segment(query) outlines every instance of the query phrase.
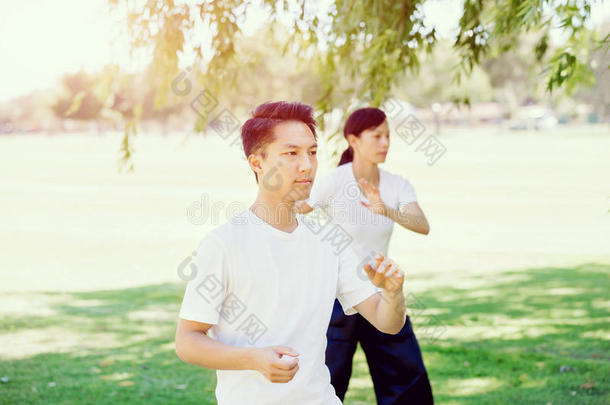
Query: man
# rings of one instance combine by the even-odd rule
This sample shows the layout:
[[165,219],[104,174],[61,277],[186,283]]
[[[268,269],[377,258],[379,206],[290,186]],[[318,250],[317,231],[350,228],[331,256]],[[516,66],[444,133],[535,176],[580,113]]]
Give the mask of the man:
[[260,105],[242,128],[243,147],[258,184],[258,195],[253,205],[206,235],[199,244],[195,258],[194,275],[186,287],[176,334],[176,353],[183,361],[217,371],[216,397],[219,405],[293,404],[314,405],[342,404],[330,383],[330,375],[325,363],[326,332],[336,297],[347,315],[359,313],[378,330],[391,334],[397,334],[404,325],[406,310],[402,288],[404,273],[393,261],[378,253],[374,263],[360,267],[357,255],[343,241],[350,239],[336,227],[328,228],[296,212],[294,202],[309,195],[317,167],[315,122],[311,107],[298,103],[277,102]]

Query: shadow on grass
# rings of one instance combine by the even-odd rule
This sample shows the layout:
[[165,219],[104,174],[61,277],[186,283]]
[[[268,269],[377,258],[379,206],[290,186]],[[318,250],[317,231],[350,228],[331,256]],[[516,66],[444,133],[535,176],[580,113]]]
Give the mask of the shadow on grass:
[[[610,265],[584,264],[573,268],[538,268],[500,273],[471,279],[472,289],[444,287],[427,291],[417,295],[417,307],[409,310],[432,383],[436,403],[441,404],[610,404],[609,374],[610,348],[608,326],[608,300]],[[350,388],[345,404],[358,404],[361,397],[372,391],[371,387]],[[354,377],[360,378],[368,372],[364,356],[356,356]]]
[[[56,353],[41,353],[30,357],[3,361],[0,366],[0,375],[9,377],[9,383],[0,384],[0,404],[114,404],[118,403],[177,404],[215,404],[214,388],[216,379],[214,371],[202,369],[180,362],[172,348],[178,310],[184,286],[166,283],[158,285],[118,290],[62,294],[48,293],[60,297],[59,303],[53,305],[54,317],[3,318],[1,326],[3,330],[16,333],[37,329],[43,336],[49,329],[56,333],[58,327],[66,334],[78,338],[73,350]],[[51,345],[63,336],[52,336],[47,338]],[[98,349],[107,345],[108,338],[112,341],[110,347]]]
[[[473,288],[442,287],[417,295],[422,307],[410,312],[431,379],[437,404],[610,404],[608,381],[608,300],[610,265],[586,264],[572,268],[542,268],[505,272],[466,280]],[[45,346],[37,346],[37,354],[22,356],[16,353],[0,363],[0,376],[8,376],[9,382],[0,384],[0,403],[57,404],[155,403],[172,404],[214,404],[215,373],[182,363],[173,352],[173,339],[183,286],[168,283],[120,290],[70,293],[39,293],[54,297],[49,316],[0,318],[0,328],[14,339],[30,336],[33,331],[44,337]],[[355,358],[353,379],[345,403],[354,405],[375,403],[364,355],[359,349]],[[438,340],[427,334],[427,325],[434,321],[443,328]],[[54,345],[69,337],[77,343],[54,351]]]

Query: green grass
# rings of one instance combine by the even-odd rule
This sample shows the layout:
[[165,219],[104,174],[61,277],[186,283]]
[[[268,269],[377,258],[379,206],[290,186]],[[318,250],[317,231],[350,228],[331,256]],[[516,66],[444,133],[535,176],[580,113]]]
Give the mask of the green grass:
[[[610,265],[584,264],[573,268],[540,268],[502,272],[473,280],[479,285],[476,289],[442,288],[417,295],[419,309],[410,309],[438,404],[607,404],[610,400],[609,376],[608,301]],[[0,329],[5,331],[2,344],[11,345],[11,336],[29,339],[25,344],[41,346],[41,353],[7,359],[0,364],[0,376],[7,376],[9,381],[0,385],[0,404],[104,404],[127,403],[170,404],[214,404],[215,372],[182,363],[172,349],[175,318],[183,289],[182,285],[168,283],[135,288],[89,292],[53,293],[14,293],[4,298],[15,301],[49,302],[45,316],[6,316],[0,320]],[[375,402],[363,353],[359,350],[355,358],[354,374],[345,404],[369,404]],[[66,340],[73,342],[68,348],[61,344]],[[430,324],[443,329],[431,330]]]
[[[0,375],[9,377],[9,381],[0,386],[0,403],[13,404],[96,404],[137,403],[214,404],[215,375],[213,371],[201,369],[181,362],[172,349],[176,315],[183,287],[175,284],[161,284],[151,286],[119,290],[63,294],[50,293],[54,303],[49,309],[54,315],[28,318],[6,317],[0,320],[0,328],[10,335],[28,336],[25,332],[35,330],[37,335],[28,337],[38,344],[56,346],[58,350],[5,361],[0,365]],[[65,338],[73,342],[68,350],[60,348]],[[29,299],[32,294],[22,297],[14,293],[13,299]],[[39,299],[48,294],[40,293]]]
[[[440,404],[499,404],[512,403],[535,404],[610,404],[610,347],[608,325],[608,300],[610,265],[585,264],[574,268],[539,268],[496,274],[474,291],[461,289],[443,288],[423,294],[419,297],[426,307],[421,317],[415,319],[415,330],[419,335],[423,353],[431,379],[436,401]],[[431,318],[447,328],[438,340],[426,333]],[[356,404],[365,399],[367,388],[351,391],[349,398]],[[356,377],[366,377],[366,367],[358,367]],[[426,317],[426,312],[437,314]]]

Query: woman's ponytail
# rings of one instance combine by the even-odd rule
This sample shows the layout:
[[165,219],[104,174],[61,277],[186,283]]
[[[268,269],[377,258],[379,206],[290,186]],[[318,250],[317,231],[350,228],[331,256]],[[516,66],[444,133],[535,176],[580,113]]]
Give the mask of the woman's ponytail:
[[339,166],[353,161],[353,150],[350,145],[342,154],[338,165]]

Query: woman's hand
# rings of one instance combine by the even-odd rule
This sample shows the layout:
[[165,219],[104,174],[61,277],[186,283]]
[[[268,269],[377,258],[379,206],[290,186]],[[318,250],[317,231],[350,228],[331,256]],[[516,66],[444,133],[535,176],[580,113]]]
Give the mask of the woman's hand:
[[365,179],[362,178],[357,181],[364,195],[370,203],[366,203],[361,201],[361,204],[367,208],[375,214],[382,215],[387,215],[387,208],[383,202],[380,195],[378,188],[371,184]]

